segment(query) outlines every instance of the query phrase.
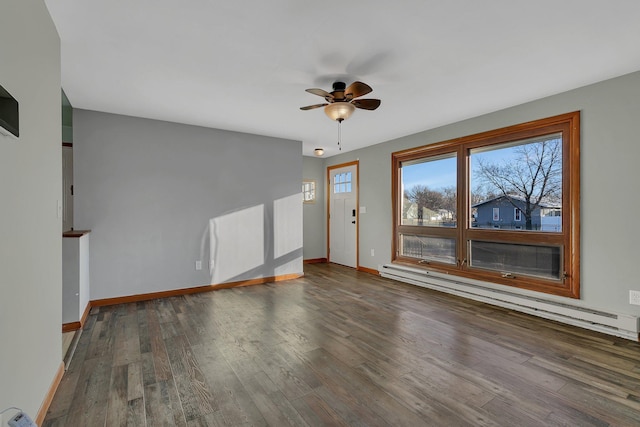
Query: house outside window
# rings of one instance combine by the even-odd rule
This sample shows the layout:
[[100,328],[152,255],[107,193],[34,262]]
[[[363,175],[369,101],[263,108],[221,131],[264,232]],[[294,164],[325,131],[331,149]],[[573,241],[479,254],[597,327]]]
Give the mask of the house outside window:
[[469,278],[574,298],[579,298],[579,111],[425,146],[393,153],[393,262],[405,264]]

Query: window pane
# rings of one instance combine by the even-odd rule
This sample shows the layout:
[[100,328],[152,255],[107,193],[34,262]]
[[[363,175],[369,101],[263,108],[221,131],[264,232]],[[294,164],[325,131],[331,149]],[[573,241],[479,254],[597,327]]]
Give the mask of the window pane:
[[456,216],[457,180],[456,153],[433,157],[427,160],[403,162],[400,168],[403,197],[401,209],[401,225],[411,225],[455,227],[457,220]]
[[306,202],[314,202],[316,197],[315,194],[315,181],[303,181],[302,185],[303,201]]
[[400,236],[400,243],[401,255],[409,257],[435,261],[451,264],[456,264],[456,250],[455,239],[412,235],[404,234]]
[[471,201],[470,223],[472,227],[481,228],[562,232],[562,133],[557,133],[534,138],[470,150],[469,154],[471,175],[470,179]]
[[521,244],[486,242],[482,241],[470,241],[470,258],[469,265],[473,267],[515,274],[522,274],[549,279],[560,279],[561,270],[561,248],[554,246],[541,246]]

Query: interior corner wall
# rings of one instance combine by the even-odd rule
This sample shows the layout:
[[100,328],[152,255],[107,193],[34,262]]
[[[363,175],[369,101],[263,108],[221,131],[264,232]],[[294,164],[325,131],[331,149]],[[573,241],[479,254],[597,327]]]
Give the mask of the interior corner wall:
[[[391,262],[392,223],[391,200],[391,153],[401,150],[416,147],[574,111],[581,111],[581,300],[576,300],[509,288],[510,291],[569,304],[625,314],[640,315],[640,307],[629,304],[629,289],[640,290],[635,256],[640,238],[640,229],[634,221],[634,214],[640,211],[640,199],[633,191],[634,186],[640,179],[640,144],[638,140],[638,112],[640,108],[640,71],[630,74],[470,119],[328,158],[326,166],[348,162],[359,158],[360,188],[360,206],[366,206],[366,213],[360,216],[360,265],[377,270],[379,265]],[[376,256],[369,256],[371,249],[375,249]]]
[[304,240],[303,254],[305,260],[312,260],[326,258],[326,221],[325,188],[326,173],[324,167],[324,159],[305,156],[303,159],[303,179],[316,181],[316,199],[315,203],[305,203],[303,207],[304,231]]
[[[74,217],[75,229],[91,229],[90,264],[91,300],[143,294],[227,282],[302,273],[302,201],[301,196],[302,142],[84,110],[73,108],[74,150]],[[195,270],[196,261],[202,261],[202,270]],[[210,258],[218,261],[209,269]],[[210,253],[211,241],[215,250]]]
[[[62,360],[61,347],[62,274],[61,245],[61,221],[57,213],[57,205],[61,198],[62,185],[61,156],[60,63],[60,42],[56,29],[43,1],[26,1],[12,0],[0,2],[0,83],[19,103],[20,138],[16,140],[0,135],[0,199],[3,205],[0,223],[0,410],[13,406],[19,407],[35,418],[50,388]],[[15,412],[10,411],[0,417],[0,424],[4,426]]]

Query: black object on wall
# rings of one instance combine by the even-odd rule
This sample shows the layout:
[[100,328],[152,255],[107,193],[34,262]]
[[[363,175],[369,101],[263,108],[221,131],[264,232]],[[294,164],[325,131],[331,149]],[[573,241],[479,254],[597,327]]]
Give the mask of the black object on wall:
[[0,84],[0,134],[7,135],[11,134],[17,138],[19,135],[19,102],[14,98]]

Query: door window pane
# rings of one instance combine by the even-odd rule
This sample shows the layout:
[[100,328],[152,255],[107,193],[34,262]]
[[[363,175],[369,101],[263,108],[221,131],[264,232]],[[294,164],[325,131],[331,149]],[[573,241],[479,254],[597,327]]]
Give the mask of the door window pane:
[[343,173],[335,174],[333,178],[333,183],[334,193],[348,193],[352,192],[352,172],[345,172]]
[[456,154],[452,153],[424,160],[403,162],[400,170],[403,195],[401,210],[401,225],[435,226],[442,227],[456,227],[457,220],[456,216],[457,190],[457,167]]

